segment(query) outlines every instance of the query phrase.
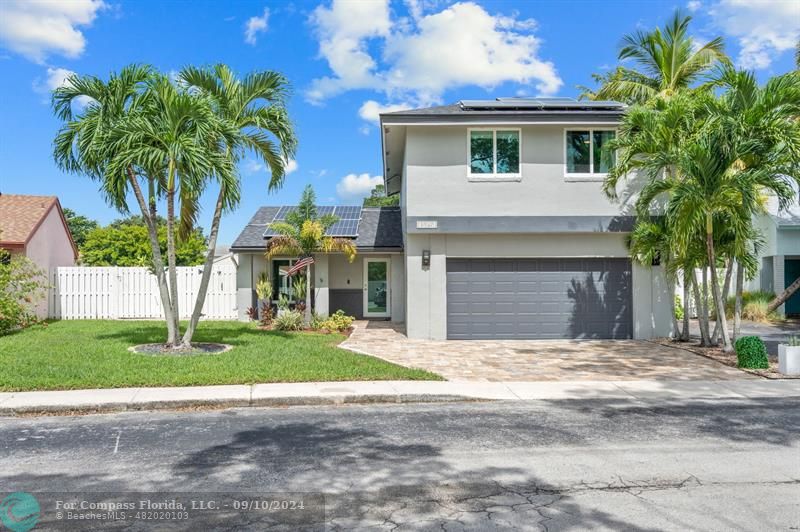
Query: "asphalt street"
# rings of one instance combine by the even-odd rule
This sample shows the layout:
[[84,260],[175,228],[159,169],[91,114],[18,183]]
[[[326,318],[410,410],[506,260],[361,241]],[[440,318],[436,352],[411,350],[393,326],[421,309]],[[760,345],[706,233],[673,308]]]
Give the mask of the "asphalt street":
[[[185,521],[113,521],[72,524],[76,529],[146,529],[425,530],[800,530],[800,398],[675,403],[630,400],[586,401],[573,400],[224,410],[200,412],[144,412],[107,415],[0,419],[0,482],[5,492],[92,492],[94,499],[119,500],[126,492],[159,493],[156,498],[171,499],[169,492],[248,492],[244,497],[278,500],[307,497],[306,511],[196,511]],[[69,528],[43,507],[40,529]]]

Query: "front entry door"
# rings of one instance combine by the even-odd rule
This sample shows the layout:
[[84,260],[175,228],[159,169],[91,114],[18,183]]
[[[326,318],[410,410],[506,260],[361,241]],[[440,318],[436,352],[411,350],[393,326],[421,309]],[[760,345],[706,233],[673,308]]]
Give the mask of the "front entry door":
[[365,317],[390,317],[389,259],[364,259],[364,278],[363,289],[364,309],[363,313]]

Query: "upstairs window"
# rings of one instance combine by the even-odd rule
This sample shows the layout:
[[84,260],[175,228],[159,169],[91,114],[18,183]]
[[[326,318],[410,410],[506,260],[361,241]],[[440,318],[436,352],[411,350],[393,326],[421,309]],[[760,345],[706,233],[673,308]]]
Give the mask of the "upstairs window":
[[520,129],[469,129],[469,175],[479,177],[518,177],[520,173]]
[[608,147],[608,143],[616,137],[616,130],[601,129],[599,130],[591,129],[567,130],[565,134],[566,157],[565,172],[566,176],[589,177],[604,178],[615,164],[615,152]]

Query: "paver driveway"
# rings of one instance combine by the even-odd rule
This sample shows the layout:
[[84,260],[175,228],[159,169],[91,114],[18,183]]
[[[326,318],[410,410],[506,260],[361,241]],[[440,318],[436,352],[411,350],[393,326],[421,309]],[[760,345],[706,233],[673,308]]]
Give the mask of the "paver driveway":
[[382,358],[404,366],[420,368],[434,372],[450,380],[511,381],[603,380],[718,380],[758,378],[754,376],[685,350],[637,340],[504,340],[438,341],[408,339],[403,333],[402,325],[379,322],[357,321],[352,335],[340,347]]

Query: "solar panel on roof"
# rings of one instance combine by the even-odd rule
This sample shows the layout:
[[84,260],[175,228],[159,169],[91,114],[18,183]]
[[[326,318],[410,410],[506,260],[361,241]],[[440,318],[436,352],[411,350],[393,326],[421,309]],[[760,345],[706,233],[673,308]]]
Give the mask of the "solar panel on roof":
[[495,100],[463,100],[459,103],[463,109],[490,109],[505,110],[528,109],[532,110],[555,109],[620,109],[624,108],[624,104],[618,102],[608,101],[580,101],[570,98],[499,98]]
[[[328,228],[325,235],[340,237],[357,237],[358,233],[358,227],[361,217],[361,206],[316,206],[317,216],[322,216],[332,214],[338,218],[338,221]],[[281,206],[270,224],[275,222],[284,221],[289,213],[296,210],[298,206]],[[263,237],[272,237],[278,235],[268,226],[264,233]]]

